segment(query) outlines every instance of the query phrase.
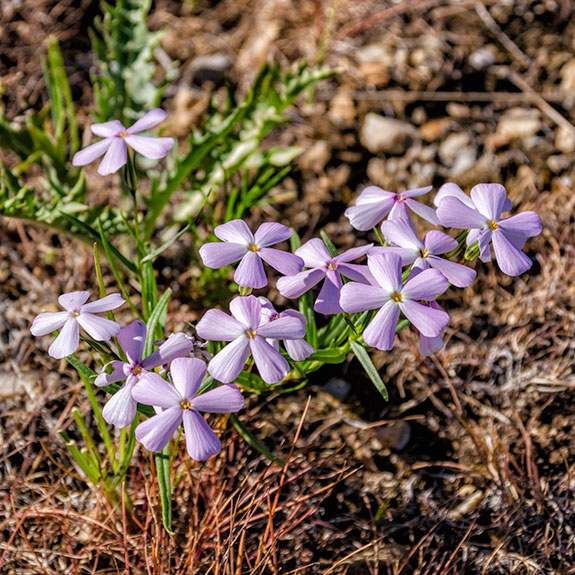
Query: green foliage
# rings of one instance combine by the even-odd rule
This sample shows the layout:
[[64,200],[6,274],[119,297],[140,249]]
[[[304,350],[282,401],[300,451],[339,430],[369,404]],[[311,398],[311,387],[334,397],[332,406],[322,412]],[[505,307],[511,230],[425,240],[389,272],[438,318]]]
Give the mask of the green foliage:
[[153,0],[116,0],[114,5],[104,0],[101,4],[104,18],[95,20],[96,33],[91,34],[92,44],[98,71],[92,75],[97,121],[102,122],[116,119],[126,123],[131,123],[145,112],[159,105],[168,77],[159,85],[155,84],[156,69],[153,54],[164,32],[149,32],[147,25],[147,18]]

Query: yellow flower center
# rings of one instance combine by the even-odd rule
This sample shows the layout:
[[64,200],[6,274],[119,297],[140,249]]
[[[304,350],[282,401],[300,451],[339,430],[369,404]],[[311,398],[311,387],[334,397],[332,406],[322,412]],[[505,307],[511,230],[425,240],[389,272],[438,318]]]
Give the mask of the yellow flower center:
[[278,319],[280,319],[281,315],[279,313],[275,313],[277,314],[272,315],[270,319],[270,321],[274,321]]
[[133,367],[132,370],[133,375],[138,375],[142,373],[143,369],[140,365],[137,365]]
[[328,270],[333,271],[337,270],[338,266],[338,263],[335,261],[331,261],[328,265]]
[[398,302],[402,302],[402,294],[396,291],[391,295],[391,299],[395,302],[400,303]]
[[496,230],[498,227],[498,223],[493,220],[489,222],[488,221],[488,225],[489,229],[494,230]]
[[183,410],[189,410],[191,407],[191,402],[187,399],[185,399],[180,402],[180,405]]
[[125,131],[118,133],[118,135],[119,137],[124,138],[128,136],[129,135],[127,131]]
[[74,311],[75,312],[71,312],[71,316],[74,317],[78,317],[80,314],[80,312]]
[[254,252],[254,253],[258,251],[259,251],[259,247],[255,244],[251,243],[248,246],[248,250]]
[[256,330],[250,329],[249,329],[245,331],[245,335],[246,335],[248,339],[255,339],[257,335],[257,334]]
[[427,249],[423,249],[422,251],[421,249],[419,254],[421,258],[427,258],[429,254],[429,253]]

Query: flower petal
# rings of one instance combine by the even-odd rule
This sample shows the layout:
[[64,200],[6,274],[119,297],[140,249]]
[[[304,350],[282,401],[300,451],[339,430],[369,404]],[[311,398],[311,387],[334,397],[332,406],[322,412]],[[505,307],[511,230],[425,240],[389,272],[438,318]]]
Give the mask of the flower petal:
[[233,220],[216,227],[213,232],[220,240],[230,242],[243,243],[247,246],[251,243],[255,243],[255,239],[244,220]]
[[50,356],[56,359],[62,359],[74,353],[77,349],[79,345],[79,326],[76,318],[70,317],[63,326],[59,334],[50,347],[48,352]]
[[159,366],[168,364],[176,358],[187,356],[193,349],[194,345],[192,340],[182,333],[176,333],[170,335],[168,339],[161,344],[157,349],[141,362],[141,366],[146,370],[154,368]]
[[248,329],[256,329],[261,322],[261,311],[262,307],[257,297],[253,296],[238,296],[230,302],[229,307],[232,314],[236,319],[239,322]]
[[139,379],[132,391],[132,396],[136,401],[145,405],[168,409],[179,405],[183,398],[180,394],[176,387],[165,380],[158,374],[151,372],[145,372]]
[[377,284],[367,265],[362,265],[346,263],[338,264],[338,270],[342,275],[351,280],[366,284]]
[[241,259],[248,251],[247,247],[244,243],[226,242],[210,242],[201,246],[199,252],[202,261],[205,266],[215,269],[231,264]]
[[113,321],[82,311],[76,318],[81,327],[94,339],[98,341],[106,341],[118,335],[120,331],[120,325]]
[[286,226],[278,223],[266,222],[261,225],[255,233],[254,237],[257,245],[261,248],[270,246],[286,240],[290,238],[292,234],[292,230]]
[[398,195],[405,197],[403,198],[409,198],[418,197],[427,193],[432,190],[433,186],[425,186],[427,187],[418,188],[402,192]]
[[115,309],[119,307],[125,303],[125,301],[121,295],[116,293],[117,294],[111,294],[102,298],[81,306],[81,311],[89,313],[98,313],[108,311]]
[[440,271],[432,269],[426,269],[414,277],[412,277],[406,282],[401,291],[403,300],[416,300],[433,301],[437,295],[444,292],[448,286],[448,280]]
[[316,351],[315,348],[303,339],[299,339],[295,340],[285,340],[284,343],[285,348],[288,354],[293,360],[298,361],[303,361],[306,359]]
[[419,344],[419,350],[422,355],[426,357],[441,350],[443,348],[444,344],[441,336],[439,335],[431,338],[426,336],[420,335]]
[[436,212],[433,208],[415,200],[409,198],[404,201],[410,209],[422,218],[431,223],[435,225],[439,225],[439,219]]
[[[434,337],[439,335],[447,325],[449,321],[449,316],[445,311],[424,305],[412,300],[407,300],[399,304],[401,310],[409,321],[425,336],[430,337]],[[415,277],[419,277],[426,272],[423,272]]]
[[74,312],[79,311],[83,304],[86,302],[90,295],[89,291],[76,291],[74,292],[67,293],[59,296],[58,301],[59,305],[65,309],[70,312]]
[[458,245],[457,240],[442,232],[437,230],[432,230],[427,233],[424,238],[424,248],[431,254],[436,255],[446,253],[455,249]]
[[390,212],[389,211],[388,219],[406,219],[410,220],[411,216],[409,212],[409,209],[406,201],[396,201],[393,206]]
[[304,265],[303,260],[298,256],[289,252],[279,250],[271,248],[262,248],[258,250],[257,254],[267,263],[282,274],[290,276],[301,272]]
[[200,411],[212,413],[227,413],[236,412],[242,409],[244,405],[244,399],[239,389],[236,385],[225,384],[193,398],[192,402],[192,407]]
[[498,229],[493,232],[492,238],[493,240],[493,246],[497,263],[502,272],[510,276],[516,276],[520,275],[532,267],[532,260],[516,247],[503,231]]
[[247,251],[241,260],[234,274],[234,281],[240,286],[245,287],[249,287],[257,289],[267,286],[267,277],[265,273],[262,261],[258,254],[252,251]]
[[137,409],[137,402],[132,398],[132,393],[133,384],[126,383],[114,394],[110,398],[102,410],[102,415],[105,421],[110,424],[115,426],[120,429],[130,425],[134,419]]
[[160,159],[165,157],[171,150],[174,144],[174,139],[169,137],[149,137],[132,135],[128,135],[124,139],[127,144],[128,145],[137,152],[149,159]]
[[387,242],[396,246],[404,248],[411,248],[416,254],[425,247],[414,230],[413,225],[410,219],[396,218],[382,222],[381,227],[382,234]]
[[301,272],[293,276],[285,276],[277,280],[276,286],[280,293],[285,297],[290,299],[294,299],[299,297],[321,281],[326,274],[326,269],[309,269]]
[[401,259],[397,254],[389,253],[379,253],[368,256],[368,267],[376,281],[384,290],[390,294],[396,291],[400,291],[402,284],[402,276]]
[[387,216],[395,205],[395,193],[389,197],[381,198],[378,202],[358,204],[360,197],[356,201],[356,205],[347,208],[344,214],[349,220],[352,227],[360,231],[367,231],[373,228]]
[[217,380],[224,383],[230,383],[235,380],[242,370],[249,356],[250,350],[249,341],[247,337],[243,336],[236,339],[230,343],[213,358],[208,365],[208,372]]
[[75,154],[72,161],[73,166],[83,166],[89,164],[100,157],[108,151],[114,140],[114,138],[107,138],[89,146]]
[[380,350],[391,350],[394,344],[395,332],[400,313],[399,307],[397,303],[389,300],[377,313],[363,333],[363,339],[367,344]]
[[117,134],[126,130],[122,123],[117,120],[113,120],[107,122],[94,124],[90,126],[90,129],[93,134],[99,137],[106,138],[110,138],[117,135]]
[[[388,253],[395,254],[401,258],[401,266],[404,267],[413,263],[418,259],[419,255],[419,250],[415,250],[414,248],[406,248],[382,246],[376,246],[370,250],[369,256]],[[389,221],[400,221],[398,220],[386,220]]]
[[343,284],[340,274],[336,271],[332,270],[328,270],[326,276],[319,294],[314,305],[314,310],[325,315],[330,315],[342,312],[343,311],[339,302],[341,288]]
[[305,266],[309,268],[316,268],[323,267],[332,259],[323,241],[318,238],[314,238],[304,244],[295,251],[296,255],[303,259]]
[[167,116],[167,112],[159,108],[154,108],[148,112],[141,118],[125,131],[129,134],[133,134],[148,130],[154,127],[164,121]]
[[265,382],[269,384],[280,382],[286,376],[289,371],[289,365],[286,359],[268,343],[261,337],[257,336],[256,338],[248,340],[254,360],[260,375]]
[[306,331],[305,324],[297,317],[283,316],[266,324],[260,325],[257,329],[257,334],[265,338],[288,340],[304,338]]
[[369,244],[353,248],[352,248],[333,258],[333,260],[339,263],[345,263],[353,261],[362,257],[366,255],[370,250],[373,246],[373,244]]
[[433,268],[440,271],[450,283],[458,287],[463,288],[469,286],[474,282],[476,275],[476,271],[464,265],[436,256],[429,256],[426,260],[429,265]]
[[446,227],[451,227],[459,229],[482,228],[487,220],[476,210],[469,207],[453,196],[446,196],[440,203],[436,213],[441,224]]
[[183,419],[187,451],[189,456],[196,461],[202,461],[219,453],[221,449],[221,442],[205,420],[203,416],[194,410],[186,410],[183,415]]
[[396,193],[387,191],[380,188],[376,186],[368,186],[358,196],[355,201],[356,205],[361,205],[379,203],[384,200],[390,199],[395,201],[397,197]]
[[501,229],[512,243],[519,248],[514,238],[524,238],[536,236],[541,232],[542,228],[541,219],[538,214],[532,211],[527,211],[515,215],[503,220],[499,221],[498,225],[498,229]]
[[118,341],[122,349],[132,364],[138,363],[141,361],[147,332],[145,323],[140,320],[135,320],[135,321],[121,329],[118,335]]
[[351,282],[344,285],[341,290],[340,300],[340,304],[344,311],[351,313],[361,312],[379,308],[389,301],[389,295],[379,286],[362,284],[354,282]]
[[[126,379],[126,375],[124,371],[124,366],[128,365],[123,362],[118,360],[114,360],[104,366],[103,370],[97,377],[94,382],[97,386],[106,386],[112,383],[118,382]],[[111,373],[107,373],[107,368],[112,365],[112,369]]]
[[114,173],[127,163],[127,148],[126,143],[123,138],[115,137],[111,139],[111,143],[108,150],[105,155],[97,170],[100,175],[108,175]]
[[194,358],[176,358],[171,362],[170,372],[171,378],[175,386],[181,397],[190,400],[195,396],[201,384],[206,372],[207,367],[205,362],[200,359]]
[[167,409],[139,424],[135,431],[136,439],[149,451],[154,452],[161,451],[168,443],[182,421],[182,410],[179,405]]
[[478,212],[485,216],[488,220],[499,221],[501,214],[504,209],[506,199],[506,190],[501,184],[476,184],[471,190],[470,194],[473,201]]
[[471,209],[475,209],[473,202],[469,196],[457,185],[453,183],[447,183],[442,185],[435,196],[433,202],[436,207],[438,207],[444,198],[450,196],[454,197],[458,199],[464,204]]
[[34,319],[30,329],[31,334],[34,336],[43,336],[52,333],[53,331],[61,329],[62,327],[70,317],[70,314],[67,310],[62,312],[45,312],[40,314]]
[[232,341],[244,334],[246,327],[244,326],[234,318],[222,311],[217,309],[212,309],[207,311],[197,325],[196,330],[199,336],[206,340],[219,341]]

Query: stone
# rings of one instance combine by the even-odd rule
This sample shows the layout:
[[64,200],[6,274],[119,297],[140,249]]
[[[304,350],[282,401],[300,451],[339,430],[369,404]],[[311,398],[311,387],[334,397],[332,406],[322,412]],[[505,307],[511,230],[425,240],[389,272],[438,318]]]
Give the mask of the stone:
[[556,146],[559,151],[565,154],[572,154],[575,150],[575,127],[560,126],[556,132],[555,141]]
[[215,53],[217,54],[205,55],[196,57],[193,61],[188,72],[191,76],[192,82],[199,85],[209,82],[219,86],[223,84],[227,74],[233,66],[233,62],[230,57],[222,53]]
[[515,107],[507,111],[499,121],[496,129],[496,133],[510,140],[515,139],[526,139],[535,135],[542,127],[540,116],[538,110]]
[[360,141],[364,147],[374,154],[383,153],[395,155],[403,155],[407,150],[418,138],[418,132],[414,126],[406,122],[400,120],[389,118],[373,113],[368,113],[365,118],[360,133]]

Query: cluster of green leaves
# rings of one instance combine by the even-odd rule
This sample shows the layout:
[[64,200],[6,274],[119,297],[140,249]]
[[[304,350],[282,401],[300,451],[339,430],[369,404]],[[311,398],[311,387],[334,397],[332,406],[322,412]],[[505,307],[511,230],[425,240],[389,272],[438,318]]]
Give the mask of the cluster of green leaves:
[[153,0],[117,0],[114,4],[105,1],[101,2],[103,17],[95,20],[95,31],[91,35],[94,58],[97,69],[92,75],[94,94],[96,119],[100,122],[116,119],[125,124],[131,123],[151,108],[158,107],[169,78],[169,73],[159,85],[155,82],[156,72],[156,64],[154,60],[154,54],[164,31],[152,32],[147,27],[147,18]]

